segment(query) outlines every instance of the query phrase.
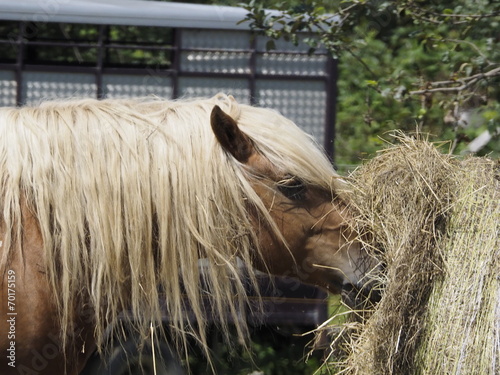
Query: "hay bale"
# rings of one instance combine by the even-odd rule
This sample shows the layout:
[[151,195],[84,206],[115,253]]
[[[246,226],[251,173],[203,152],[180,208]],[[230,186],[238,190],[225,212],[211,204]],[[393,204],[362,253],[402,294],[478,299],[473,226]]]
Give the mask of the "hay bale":
[[460,188],[454,201],[446,235],[442,242],[446,272],[443,278],[434,283],[425,318],[427,325],[416,358],[420,374],[500,374],[500,261],[499,240],[500,210],[498,180],[495,181],[491,163],[481,159],[471,159],[462,163],[457,177],[461,179]]
[[352,198],[355,208],[360,214],[357,221],[364,236],[370,234],[375,255],[385,267],[385,271],[377,276],[383,289],[383,298],[361,323],[354,325],[342,373],[369,375],[410,374],[500,374],[500,197],[499,164],[487,159],[473,158],[461,161],[441,152],[431,143],[399,135],[400,144],[387,150],[354,173]]

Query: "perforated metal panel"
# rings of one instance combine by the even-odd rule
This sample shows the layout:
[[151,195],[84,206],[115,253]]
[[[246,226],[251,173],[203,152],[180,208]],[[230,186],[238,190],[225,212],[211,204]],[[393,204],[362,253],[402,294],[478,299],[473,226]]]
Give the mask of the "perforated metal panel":
[[61,98],[73,98],[96,97],[97,86],[95,82],[95,76],[91,74],[73,73],[57,74],[59,73],[33,72],[25,72],[23,76],[22,87],[22,99],[23,103],[30,104],[36,103],[42,100]]
[[227,94],[232,95],[236,98],[239,103],[250,104],[250,90],[248,86],[248,81],[243,79],[213,78],[195,78],[187,77],[179,79],[179,88],[181,97],[210,97],[220,92],[223,92]]
[[103,96],[109,98],[122,98],[143,97],[153,95],[165,98],[172,98],[172,78],[159,76],[152,72],[143,76],[121,75],[109,75],[107,74],[103,75]]
[[0,106],[14,106],[16,103],[16,98],[17,84],[14,73],[9,71],[0,71]]
[[[201,96],[212,95],[219,91],[229,92],[241,102],[249,101],[255,104],[276,109],[296,123],[313,136],[320,144],[324,144],[327,94],[324,80],[318,78],[328,76],[328,58],[325,54],[308,55],[308,45],[302,44],[297,45],[281,40],[275,42],[275,49],[267,52],[266,45],[268,39],[259,36],[253,45],[251,33],[245,32],[233,32],[208,30],[182,30],[182,50],[180,69],[184,72],[230,74],[234,75],[255,74],[252,90],[244,80],[235,78],[229,79],[181,78],[179,82],[181,96]],[[311,80],[304,80],[303,77],[311,77]],[[274,79],[267,79],[267,77],[277,77]]]
[[263,74],[270,75],[306,76],[326,76],[326,69],[327,57],[323,55],[315,55],[311,56],[307,55],[297,55],[281,53],[264,53],[257,57],[256,71]]
[[189,51],[181,53],[181,70],[187,72],[209,72],[218,73],[245,74],[251,73],[249,63],[251,54],[243,52],[231,52],[209,51]]
[[[324,145],[328,153],[333,154],[333,149],[336,64],[324,51],[318,50],[313,54],[309,54],[309,46],[304,43],[298,45],[282,40],[275,41],[273,50],[267,51],[268,37],[253,35],[250,29],[237,26],[235,18],[235,29],[220,29],[215,21],[209,28],[194,29],[197,25],[178,26],[159,28],[156,32],[165,32],[163,39],[140,39],[145,35],[156,35],[149,29],[142,34],[136,32],[140,24],[130,23],[135,33],[125,33],[124,40],[110,38],[111,32],[116,25],[126,25],[121,20],[117,24],[103,25],[90,25],[95,32],[84,39],[71,40],[65,37],[48,41],[27,37],[21,32],[13,40],[10,35],[0,35],[0,43],[8,44],[17,51],[17,56],[9,56],[0,67],[0,106],[35,103],[47,99],[77,97],[108,98],[127,98],[154,95],[165,98],[208,97],[220,92],[233,95],[238,102],[268,107],[276,109],[314,136],[319,143]],[[62,48],[73,59],[65,60],[62,56],[34,52],[45,52],[47,47]],[[116,60],[111,58],[117,50],[127,51],[126,58]],[[217,17],[225,17],[224,11],[235,10],[230,8],[204,8],[217,11]],[[82,52],[89,51],[89,45],[95,46],[95,53],[87,53],[84,60],[78,58]],[[129,5],[141,8],[145,3],[131,1]],[[152,1],[149,5],[161,7],[166,4]],[[190,5],[191,9],[202,10],[195,5]],[[45,57],[37,60],[38,55]]]
[[287,81],[261,80],[256,83],[257,101],[258,105],[276,109],[285,116],[291,119],[305,131],[314,136],[318,143],[322,144],[324,133],[324,121],[326,113],[326,100],[325,85],[323,82],[311,81]]
[[183,30],[181,44],[184,51],[181,54],[180,70],[187,72],[205,72],[239,74],[247,74],[251,72],[250,66],[251,52],[249,51],[250,41],[248,32],[240,32],[209,30]]

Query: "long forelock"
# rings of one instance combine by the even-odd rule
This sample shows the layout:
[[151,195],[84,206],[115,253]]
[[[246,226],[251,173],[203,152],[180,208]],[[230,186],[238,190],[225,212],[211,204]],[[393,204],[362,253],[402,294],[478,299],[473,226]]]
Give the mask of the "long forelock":
[[249,135],[256,144],[259,151],[278,171],[296,176],[310,184],[333,192],[342,190],[344,186],[342,180],[333,168],[332,164],[314,138],[301,130],[297,125],[274,110],[255,107],[240,104],[240,115],[238,119],[238,124],[245,133]]

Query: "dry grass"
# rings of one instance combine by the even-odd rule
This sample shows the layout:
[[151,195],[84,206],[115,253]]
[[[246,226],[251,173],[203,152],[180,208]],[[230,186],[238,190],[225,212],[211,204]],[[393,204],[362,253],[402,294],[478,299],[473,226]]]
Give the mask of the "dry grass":
[[383,289],[383,297],[379,304],[370,311],[365,311],[361,323],[349,324],[350,338],[344,344],[345,358],[340,364],[343,373],[368,375],[413,374],[500,374],[500,194],[499,163],[483,158],[471,158],[461,161],[441,152],[436,146],[426,141],[398,135],[398,145],[391,147],[355,172],[352,177],[354,208],[359,212],[358,225],[365,238],[370,238],[374,254],[384,266],[384,273],[376,276]]

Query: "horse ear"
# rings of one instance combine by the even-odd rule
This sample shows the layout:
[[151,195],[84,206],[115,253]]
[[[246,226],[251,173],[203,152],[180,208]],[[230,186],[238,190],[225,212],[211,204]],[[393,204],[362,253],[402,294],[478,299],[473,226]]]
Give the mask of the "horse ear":
[[222,110],[219,106],[215,106],[211,113],[211,126],[216,138],[223,148],[238,160],[243,163],[246,163],[254,151],[254,148],[252,142],[249,137],[244,134],[239,128],[235,120],[230,116],[224,112]]

